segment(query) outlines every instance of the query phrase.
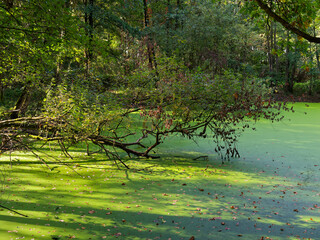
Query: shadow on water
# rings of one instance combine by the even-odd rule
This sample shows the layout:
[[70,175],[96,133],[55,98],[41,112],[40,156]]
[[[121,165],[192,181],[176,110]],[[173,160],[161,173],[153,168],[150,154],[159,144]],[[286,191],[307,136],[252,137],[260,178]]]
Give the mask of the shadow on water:
[[[27,219],[6,210],[0,211],[0,239],[7,239],[171,239],[189,239],[193,236],[197,239],[312,239],[317,239],[320,235],[319,225],[320,221],[319,190],[320,185],[319,138],[320,104],[311,104],[307,115],[302,114],[306,110],[302,104],[297,106],[297,114],[290,115],[291,121],[287,120],[272,125],[264,121],[256,124],[257,131],[245,133],[240,140],[239,147],[242,157],[223,164],[214,152],[210,141],[201,141],[197,144],[191,144],[184,139],[172,139],[158,149],[162,158],[149,160],[129,159],[124,160],[132,169],[119,171],[114,163],[100,155],[92,156],[79,155],[72,161],[61,157],[61,162],[70,164],[76,173],[66,166],[50,164],[51,170],[42,166],[23,153],[19,153],[12,159],[21,159],[12,161],[12,169],[5,177],[1,204],[28,215]],[[1,167],[11,162],[7,158],[1,158]]]

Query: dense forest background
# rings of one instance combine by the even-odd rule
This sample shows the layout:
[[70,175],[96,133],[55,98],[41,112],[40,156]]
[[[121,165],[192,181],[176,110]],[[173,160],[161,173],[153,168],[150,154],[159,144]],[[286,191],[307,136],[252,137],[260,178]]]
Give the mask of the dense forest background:
[[[297,29],[315,39],[319,32],[318,1],[289,1],[168,0],[71,0],[31,1],[1,0],[0,5],[0,108],[1,152],[22,148],[32,150],[34,141],[57,141],[67,155],[68,144],[82,142],[95,144],[110,157],[120,159],[115,149],[139,156],[150,156],[151,151],[168,135],[179,134],[190,138],[205,137],[212,133],[217,146],[216,151],[228,156],[238,155],[235,144],[239,131],[249,127],[244,119],[249,118],[256,120],[263,117],[273,120],[282,119],[278,110],[284,106],[274,101],[274,95],[306,95],[317,96],[320,92],[319,72],[320,68],[319,46],[290,28]],[[273,11],[280,19],[275,19],[263,6]]]

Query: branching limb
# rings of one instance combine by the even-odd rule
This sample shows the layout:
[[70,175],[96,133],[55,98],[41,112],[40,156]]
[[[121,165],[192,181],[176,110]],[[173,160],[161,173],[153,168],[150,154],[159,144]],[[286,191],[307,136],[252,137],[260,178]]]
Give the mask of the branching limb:
[[283,18],[274,12],[268,5],[263,2],[263,0],[255,0],[261,9],[263,10],[271,17],[285,27],[285,28],[310,42],[316,43],[320,43],[320,38],[318,37],[313,36],[299,29],[291,24]]

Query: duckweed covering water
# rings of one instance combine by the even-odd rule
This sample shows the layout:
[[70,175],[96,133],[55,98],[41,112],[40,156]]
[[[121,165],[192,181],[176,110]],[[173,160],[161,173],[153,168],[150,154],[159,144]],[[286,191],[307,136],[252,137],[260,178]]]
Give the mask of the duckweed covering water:
[[[154,160],[125,160],[131,170],[118,170],[114,163],[105,159],[103,155],[87,156],[76,148],[71,154],[75,159],[68,159],[48,148],[43,152],[54,157],[43,156],[50,162],[49,169],[28,153],[15,153],[10,156],[1,156],[1,162],[3,189],[1,193],[1,204],[28,216],[27,218],[4,209],[0,210],[0,239],[189,239],[193,236],[198,239],[318,239],[320,235],[319,225],[320,221],[320,104],[310,104],[309,108],[302,104],[295,104],[296,114],[288,114],[284,121],[273,124],[263,121],[256,124],[257,131],[246,132],[240,139],[239,148],[242,157],[222,164],[210,145],[209,140],[201,140],[196,145],[184,139],[177,138],[169,141],[159,149],[161,158]],[[53,163],[57,161],[70,164],[69,166]]]

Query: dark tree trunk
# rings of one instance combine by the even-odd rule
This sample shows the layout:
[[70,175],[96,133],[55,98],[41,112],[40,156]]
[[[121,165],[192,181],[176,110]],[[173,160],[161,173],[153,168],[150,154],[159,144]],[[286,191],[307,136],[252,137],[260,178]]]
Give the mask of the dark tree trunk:
[[90,67],[90,66],[93,56],[93,45],[92,47],[93,41],[93,37],[94,21],[93,14],[94,0],[86,0],[84,1],[85,7],[85,21],[87,28],[86,33],[88,37],[88,44],[85,51],[86,65],[86,72],[88,75]]
[[30,97],[30,91],[29,87],[24,87],[24,88],[18,100],[15,105],[14,109],[11,114],[10,117],[11,119],[15,119],[21,116],[27,109],[29,103]]
[[279,72],[279,60],[277,52],[278,48],[277,41],[277,23],[275,22],[273,22],[274,31],[273,32],[274,35],[273,40],[274,40],[273,43],[274,44],[273,47],[275,51],[275,56],[274,54],[275,61],[274,59],[275,66],[274,70],[277,75]]
[[92,44],[93,40],[93,35],[94,23],[93,14],[94,0],[89,0],[89,2],[90,10],[88,20],[89,18],[89,38],[88,55],[90,61],[91,61],[93,56],[93,48]]
[[4,96],[4,90],[3,81],[2,83],[3,79],[1,75],[0,73],[0,103],[3,102]]
[[272,29],[269,24],[269,20],[267,23],[266,31],[267,43],[267,52],[269,67],[269,72],[270,74],[273,70],[273,63],[271,49],[272,51],[272,35],[271,33]]
[[255,0],[261,9],[263,10],[271,17],[282,25],[288,30],[309,41],[309,42],[320,43],[320,39],[319,37],[315,37],[301,30],[288,22],[283,18],[279,15],[278,15],[266,4],[265,4],[263,0]]
[[286,88],[288,92],[292,93],[293,91],[293,81],[294,73],[292,74],[293,70],[294,72],[295,70],[296,69],[292,70],[292,66],[290,58],[290,50],[289,45],[290,37],[290,33],[291,32],[287,31],[287,38],[286,55],[286,71],[285,75],[286,83]]
[[[153,62],[152,45],[151,40],[149,34],[146,36],[147,52],[148,60],[149,64],[149,68],[152,69],[153,69]],[[150,20],[148,10],[148,5],[147,0],[143,0],[144,6],[144,24],[145,28],[148,28],[150,24]]]
[[319,72],[320,70],[320,65],[319,54],[317,45],[316,44],[316,48],[315,55],[316,53],[317,66]]
[[[150,69],[154,69],[156,70],[156,74],[158,75],[157,68],[157,64],[155,51],[154,42],[152,36],[149,34],[146,35],[147,52],[149,65]],[[145,28],[147,28],[151,26],[151,10],[148,6],[147,0],[143,0],[144,6],[144,22]]]
[[[316,56],[317,64],[318,71],[320,71],[320,62],[318,49],[318,45],[316,43],[315,45],[315,52]],[[313,29],[314,36],[316,36],[316,31],[314,26]]]

